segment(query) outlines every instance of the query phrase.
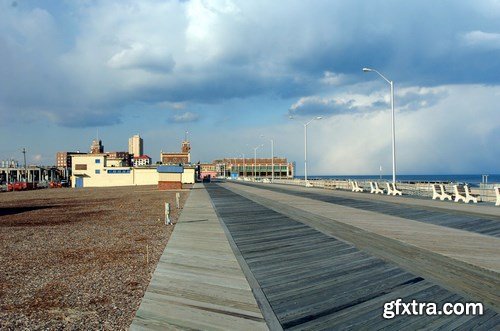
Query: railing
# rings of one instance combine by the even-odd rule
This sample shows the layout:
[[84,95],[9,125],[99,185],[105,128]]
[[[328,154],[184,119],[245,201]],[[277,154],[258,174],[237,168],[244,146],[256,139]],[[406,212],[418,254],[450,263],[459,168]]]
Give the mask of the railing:
[[[441,182],[404,182],[396,182],[396,187],[404,193],[402,194],[428,198],[432,197],[432,184],[443,184],[447,192],[453,192],[453,185],[457,185],[459,183]],[[310,179],[308,181],[310,186],[319,188],[337,190],[347,190],[351,191],[351,180],[347,179]],[[481,184],[480,187],[470,187],[472,193],[481,195],[481,201],[490,202],[496,202],[496,196],[494,187],[500,186],[500,184]],[[370,182],[374,181],[378,183],[380,187],[386,189],[386,183],[389,181],[379,180],[357,180],[359,186],[366,191],[370,192]],[[275,179],[274,182],[280,184],[294,185],[301,186],[307,185],[303,179]]]

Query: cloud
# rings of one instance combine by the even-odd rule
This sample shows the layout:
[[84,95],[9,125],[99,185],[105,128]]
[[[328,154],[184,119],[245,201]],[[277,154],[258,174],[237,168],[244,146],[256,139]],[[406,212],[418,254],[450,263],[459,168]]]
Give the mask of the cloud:
[[[251,100],[255,98],[308,99],[297,105],[297,112],[335,114],[356,111],[365,112],[355,89],[360,82],[379,79],[363,77],[361,71],[363,66],[372,66],[382,71],[397,82],[397,87],[422,85],[432,87],[450,84],[499,84],[498,33],[500,29],[498,3],[409,1],[386,4],[364,1],[317,2],[313,6],[302,1],[292,0],[285,7],[281,2],[228,0],[218,1],[202,1],[111,0],[63,2],[49,7],[42,2],[24,3],[12,8],[9,1],[0,3],[0,101],[0,117],[15,109],[28,121],[49,108],[54,124],[68,125],[59,118],[78,118],[81,125],[93,125],[93,113],[106,108],[118,119],[103,117],[107,124],[119,124],[131,104],[155,105],[160,103],[200,105],[223,104],[229,100]],[[384,98],[377,98],[367,108],[383,107]],[[349,95],[339,98],[338,89],[350,86]],[[490,32],[471,30],[471,26],[486,26]],[[427,15],[431,5],[434,15]],[[423,106],[417,103],[407,109]],[[219,112],[229,111],[220,106]]]
[[314,96],[304,97],[300,98],[297,102],[292,105],[289,110],[289,114],[293,116],[296,115],[302,116],[309,115],[321,115],[330,114],[328,115],[346,113],[354,109],[354,99],[347,100],[340,98],[333,97],[333,98]]
[[175,65],[175,61],[173,59],[171,54],[169,54],[167,48],[149,46],[139,43],[133,43],[133,44],[115,54],[109,59],[107,63],[110,67],[120,69],[140,69],[155,72],[157,71],[162,72],[171,72]]
[[195,113],[189,112],[185,112],[180,114],[175,114],[170,117],[169,120],[174,123],[184,123],[195,122],[199,120],[199,115]]
[[339,85],[346,82],[346,75],[342,74],[337,74],[333,72],[327,71],[325,71],[321,80],[322,83],[328,85]]
[[[500,145],[495,143],[500,137],[500,119],[496,99],[500,94],[500,87],[476,85],[446,85],[439,88],[442,92],[432,105],[422,107],[417,111],[401,111],[396,113],[396,145],[397,169],[399,174],[497,173],[500,168],[500,162],[496,156],[500,154]],[[315,122],[308,130],[308,163],[309,175],[336,175],[371,174],[377,176],[380,164],[388,175],[391,171],[391,115],[387,110],[361,113],[344,113]],[[303,136],[296,125],[288,124],[285,130],[278,127],[265,129],[269,132],[277,132],[275,139],[276,148],[293,160],[297,160],[298,173],[303,174]],[[407,91],[427,91],[425,87],[409,87]]]
[[481,48],[497,50],[500,49],[500,33],[491,33],[485,32],[478,30],[474,30],[476,31],[471,31],[463,34],[462,39],[465,45],[471,47],[481,47]]
[[110,126],[122,123],[122,120],[120,114],[112,111],[80,110],[77,112],[73,111],[73,112],[64,113],[55,111],[45,111],[41,113],[42,115],[58,125],[65,127],[74,128],[97,127]]
[[[314,96],[302,97],[290,107],[289,114],[293,116],[329,115],[352,114],[384,110],[390,107],[390,101],[387,89],[373,91],[369,94],[339,93],[328,96]],[[435,105],[440,100],[447,96],[447,89],[444,87],[406,87],[395,90],[395,108],[399,111],[415,111]]]

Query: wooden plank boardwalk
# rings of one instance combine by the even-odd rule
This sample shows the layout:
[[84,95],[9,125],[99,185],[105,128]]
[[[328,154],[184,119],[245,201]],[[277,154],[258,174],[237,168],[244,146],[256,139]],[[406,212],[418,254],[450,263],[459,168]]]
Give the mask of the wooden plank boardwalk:
[[196,184],[185,205],[179,220],[156,269],[130,329],[135,330],[168,330],[172,329],[225,330],[266,330],[267,327],[247,281],[236,259],[212,206],[209,196],[201,184]]
[[[489,330],[499,326],[500,320],[498,313],[487,305],[483,316],[413,316],[404,318],[384,319],[382,315],[384,303],[401,297],[406,303],[414,299],[422,302],[461,302],[474,301],[429,279],[408,271],[392,262],[384,260],[336,238],[272,209],[215,184],[208,184],[207,188],[219,216],[229,231],[231,238],[248,269],[243,269],[252,274],[264,296],[258,299],[265,299],[284,329],[374,329],[389,328],[406,329],[433,328],[456,329],[478,329]],[[352,212],[353,208],[349,207],[347,211]]]
[[[481,301],[492,305],[500,310],[500,297],[497,292],[500,287],[500,239],[494,237],[423,222],[414,221],[397,217],[329,203],[307,198],[261,189],[262,185],[258,186],[239,185],[227,182],[224,186],[235,192],[291,218],[310,226],[322,232],[345,240],[370,253],[397,263],[404,268],[417,274],[421,274],[465,295],[473,296]],[[359,196],[365,200],[367,196],[374,199],[389,198],[393,201],[399,201],[399,197],[384,197],[352,193],[351,197]],[[445,204],[445,208],[476,207],[452,204]],[[495,217],[497,209],[486,206],[486,211]],[[409,198],[405,198],[400,207],[405,208],[406,204],[412,204]],[[482,208],[472,208],[481,214],[485,212]],[[351,192],[335,192],[340,195],[349,194]],[[310,189],[297,187],[298,191]],[[437,204],[433,200],[424,203]]]
[[[316,191],[297,190],[296,188],[284,185],[259,185],[260,188],[282,193],[290,194],[330,203],[379,213],[432,224],[498,237],[500,237],[500,210],[498,216],[490,215],[486,216],[462,213],[457,213],[457,211],[452,209],[442,209],[438,210],[433,206],[413,206],[407,205],[402,209],[400,203],[385,201],[354,198],[345,195],[339,196],[332,192],[327,191],[319,193]],[[367,197],[368,193],[358,195]],[[244,185],[253,185],[251,184],[241,183]],[[446,202],[441,203],[446,205]],[[450,202],[449,204],[455,204]]]

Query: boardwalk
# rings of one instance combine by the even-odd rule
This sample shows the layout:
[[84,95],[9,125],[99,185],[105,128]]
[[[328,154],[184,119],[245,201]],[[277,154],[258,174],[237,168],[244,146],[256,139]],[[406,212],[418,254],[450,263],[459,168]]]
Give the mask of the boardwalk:
[[[372,329],[391,328],[412,330],[422,328],[467,329],[492,330],[500,325],[499,309],[500,267],[498,228],[500,217],[499,209],[477,206],[468,206],[396,197],[387,197],[276,185],[245,185],[227,182],[198,185],[194,190],[160,262],[131,329],[252,329],[291,330]],[[382,315],[384,304],[399,298],[408,303],[414,299],[420,302],[481,302],[485,304],[484,315],[450,316],[401,316],[385,320]]]
[[[381,316],[383,304],[397,298],[407,301],[415,299],[421,302],[454,302],[479,301],[463,295],[464,291],[456,291],[423,275],[410,272],[396,263],[379,258],[345,242],[265,206],[278,197],[276,193],[268,194],[270,201],[257,203],[237,193],[245,194],[240,185],[224,184],[229,190],[217,185],[206,185],[220,217],[227,227],[241,254],[284,329],[328,329],[365,327],[369,329],[388,327],[415,329],[421,327],[460,326],[465,329],[474,328],[489,330],[500,322],[495,309],[490,307],[484,316],[416,316],[386,320]],[[255,194],[262,197],[266,192],[261,189],[251,188]]]
[[245,330],[266,330],[267,328],[247,281],[234,255],[213,209],[207,193],[200,184],[196,184],[187,201],[181,216],[162,256],[131,327],[131,330],[158,330],[181,329],[226,330],[232,329]]

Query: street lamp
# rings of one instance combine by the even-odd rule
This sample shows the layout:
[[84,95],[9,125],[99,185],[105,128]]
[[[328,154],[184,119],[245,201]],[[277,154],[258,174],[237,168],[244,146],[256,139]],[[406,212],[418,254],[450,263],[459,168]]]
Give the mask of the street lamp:
[[[271,145],[271,160],[272,170],[271,174],[272,176],[271,178],[271,182],[274,182],[274,139],[272,138],[270,139]],[[265,136],[263,135],[261,135],[261,138],[265,138]]]
[[240,157],[241,155],[243,159],[243,176],[246,177],[246,168],[245,159],[245,155],[244,153],[240,153]]
[[[318,116],[311,119],[311,120],[306,123],[302,124],[304,125],[304,172],[305,184],[307,187],[307,127],[312,121],[316,120],[320,120],[323,118],[320,116]],[[290,116],[290,119],[293,119],[293,116]]]
[[391,110],[392,118],[391,116],[392,126],[392,182],[395,183],[396,181],[396,167],[395,144],[395,123],[394,100],[394,85],[393,81],[388,80],[387,78],[378,71],[374,69],[364,67],[366,68],[362,68],[363,72],[375,72],[390,85]]
[[254,151],[254,181],[256,177],[256,152],[258,148],[263,147],[263,144],[259,145],[255,147],[253,147]]

